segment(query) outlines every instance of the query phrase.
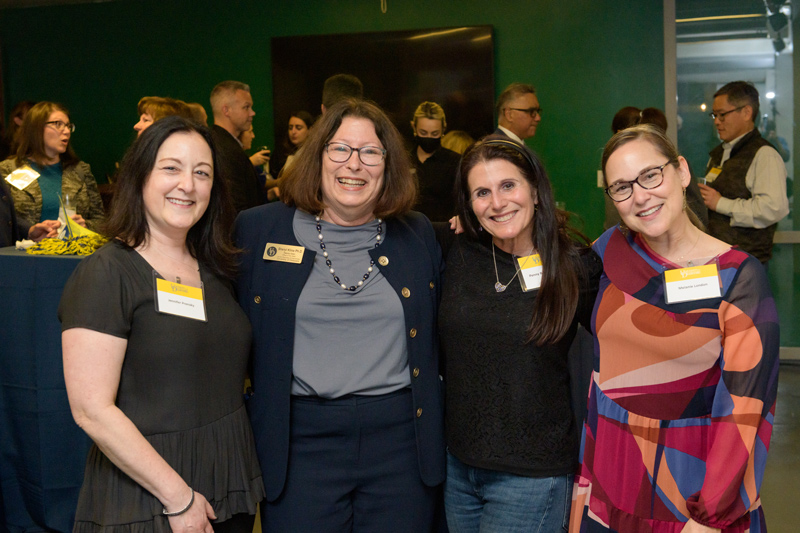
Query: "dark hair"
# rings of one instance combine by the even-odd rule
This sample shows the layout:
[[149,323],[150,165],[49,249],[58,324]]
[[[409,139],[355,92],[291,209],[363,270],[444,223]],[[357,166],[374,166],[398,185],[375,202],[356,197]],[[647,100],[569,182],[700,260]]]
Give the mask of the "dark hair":
[[[661,129],[651,124],[641,124],[623,130],[615,134],[606,144],[602,154],[601,165],[603,176],[604,186],[608,186],[606,174],[606,166],[609,158],[618,149],[632,141],[641,140],[648,142],[660,153],[666,157],[676,169],[680,167],[678,150]],[[705,227],[693,210],[684,202],[684,210],[692,224],[705,232]]]
[[163,118],[155,122],[136,139],[124,156],[117,179],[115,193],[103,233],[110,238],[118,240],[134,248],[142,244],[150,234],[145,214],[143,190],[155,165],[159,149],[168,138],[177,133],[195,133],[201,136],[211,149],[214,174],[209,204],[205,212],[197,223],[188,230],[187,245],[190,252],[201,264],[219,276],[231,278],[235,275],[237,250],[232,246],[232,230],[234,211],[229,198],[225,176],[220,175],[217,152],[210,131],[206,126],[179,116],[175,115]]
[[527,334],[527,341],[540,345],[556,343],[566,334],[573,322],[578,303],[583,266],[576,240],[582,240],[584,245],[588,244],[585,238],[569,225],[569,214],[556,208],[551,185],[543,166],[538,157],[526,147],[504,137],[491,135],[474,144],[463,155],[458,173],[456,190],[458,210],[465,232],[470,238],[477,239],[479,223],[471,207],[471,197],[468,179],[470,171],[478,164],[498,159],[506,161],[518,168],[538,198],[533,220],[532,241],[541,258],[543,266],[542,282],[534,307]]
[[411,174],[409,158],[399,133],[387,116],[375,103],[362,100],[346,99],[336,104],[325,113],[314,126],[305,142],[296,154],[293,163],[285,168],[280,198],[289,206],[294,206],[313,214],[321,212],[325,207],[322,198],[321,184],[322,160],[325,156],[325,146],[336,133],[345,117],[362,118],[372,121],[377,136],[386,151],[383,184],[375,206],[375,215],[382,218],[406,214],[413,206],[417,196],[416,182]]
[[757,125],[760,115],[759,93],[752,83],[744,81],[734,81],[723,86],[714,93],[715,98],[719,96],[726,95],[729,102],[736,107],[748,105],[752,108],[752,120]]
[[[26,158],[41,163],[47,159],[44,142],[44,131],[50,116],[53,112],[60,111],[69,117],[69,112],[63,105],[52,102],[44,101],[38,103],[28,110],[24,118],[18,134],[18,142],[15,161],[18,167],[24,165]],[[70,139],[65,152],[58,156],[64,169],[75,165],[80,161],[73,150]]]
[[614,116],[611,127],[613,134],[619,131],[640,124],[651,124],[660,128],[666,132],[668,125],[667,120],[665,115],[659,108],[649,107],[642,110],[638,108],[629,106],[621,109]]
[[22,100],[14,105],[8,115],[8,122],[5,133],[5,140],[9,149],[9,154],[14,154],[15,156],[19,140],[19,133],[22,125],[18,125],[14,119],[18,118],[22,121],[27,112],[37,103],[29,100]]
[[[295,112],[290,115],[290,118],[297,118],[303,121],[309,131],[314,124],[314,119],[310,113],[301,110]],[[291,143],[287,133],[282,143],[282,147],[286,155],[291,155],[295,153],[299,147]]]
[[349,74],[336,74],[326,79],[324,83],[322,94],[322,105],[329,109],[338,102],[343,99],[350,98],[355,98],[359,99],[363,98],[363,84],[357,77]]
[[506,107],[509,102],[517,98],[526,94],[535,94],[535,90],[533,86],[529,84],[517,83],[512,83],[502,91],[498,98],[496,106],[496,111],[498,119],[502,116],[504,108]]

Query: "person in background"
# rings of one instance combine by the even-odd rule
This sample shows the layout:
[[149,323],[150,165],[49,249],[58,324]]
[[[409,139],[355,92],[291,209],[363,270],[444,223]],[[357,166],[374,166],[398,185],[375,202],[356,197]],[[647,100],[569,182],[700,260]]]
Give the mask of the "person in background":
[[777,225],[789,212],[786,182],[786,167],[781,156],[770,143],[760,135],[755,123],[759,116],[759,93],[750,82],[737,81],[726,84],[715,93],[711,116],[722,143],[711,151],[704,182],[699,186],[703,199],[709,210],[708,230],[710,234],[753,255],[766,266],[772,256],[773,240]]
[[18,133],[24,119],[25,114],[37,103],[29,100],[23,100],[14,105],[11,110],[3,137],[2,148],[2,152],[0,152],[0,161],[16,154],[18,143]]
[[105,219],[104,210],[94,177],[88,164],[79,160],[72,149],[70,142],[75,126],[70,120],[68,110],[60,104],[44,101],[33,106],[26,115],[19,132],[19,144],[16,156],[0,163],[0,179],[10,178],[9,182],[17,217],[32,225],[46,221],[53,221],[59,219],[60,198],[75,206],[76,214],[69,216],[78,224],[95,231]]
[[363,99],[363,85],[359,78],[353,75],[340,73],[329,77],[325,80],[322,93],[321,114],[324,115],[327,109],[331,107],[341,100],[350,98]]
[[134,142],[123,161],[105,234],[112,240],[79,264],[65,286],[58,313],[61,322],[65,383],[74,420],[93,440],[76,511],[74,532],[88,533],[123,529],[180,533],[252,533],[257,504],[265,494],[242,393],[251,341],[251,329],[234,297],[231,284],[238,256],[229,241],[233,215],[223,178],[219,174],[213,141],[207,127],[174,115],[157,121]]
[[762,533],[766,531],[759,493],[765,470],[777,395],[780,344],[777,312],[767,277],[758,259],[704,232],[682,198],[691,178],[688,165],[662,131],[650,125],[639,125],[614,134],[602,153],[602,169],[607,182],[606,192],[615,202],[627,230],[615,227],[608,230],[592,245],[603,261],[604,270],[592,321],[596,352],[581,450],[582,466],[574,488],[570,532],[667,533]]
[[137,103],[137,109],[140,119],[133,127],[138,136],[156,121],[167,116],[176,115],[191,119],[195,118],[192,109],[185,102],[171,98],[163,97],[150,96],[144,97]]
[[[621,108],[614,116],[611,127],[613,134],[639,124],[650,124],[666,132],[668,127],[667,119],[664,113],[659,109],[651,107],[641,109],[631,106]],[[708,210],[705,205],[696,180],[692,179],[686,189],[686,200],[689,207],[699,219],[705,228],[708,224]],[[605,217],[604,228],[607,229],[622,222],[614,202],[605,194]]]
[[310,130],[314,123],[314,120],[310,113],[301,110],[291,114],[288,123],[287,135],[279,145],[279,150],[273,155],[270,166],[270,172],[273,177],[277,179],[287,162],[291,160],[299,148],[305,141],[309,134]]
[[266,485],[267,500],[261,507],[264,532],[429,532],[433,527],[435,507],[446,472],[436,326],[441,256],[430,221],[413,211],[416,189],[401,136],[384,112],[370,102],[346,99],[329,108],[313,129],[283,179],[281,201],[240,213],[236,223],[235,244],[245,251],[237,284],[238,299],[254,327],[252,394],[248,405]]
[[262,204],[263,197],[255,168],[244,151],[238,137],[244,132],[250,129],[255,112],[249,86],[241,82],[229,80],[221,82],[213,88],[210,98],[214,121],[211,131],[217,148],[221,175],[228,180],[230,197],[237,212]]
[[457,187],[458,209],[466,233],[455,236],[448,230],[437,232],[445,252],[446,269],[440,307],[439,328],[445,369],[446,413],[445,419],[448,462],[444,501],[450,533],[486,531],[561,531],[566,527],[574,473],[578,465],[579,427],[570,401],[571,382],[567,354],[580,322],[588,328],[602,268],[598,257],[568,224],[569,216],[556,208],[550,182],[539,159],[527,148],[497,134],[479,141],[463,154]]
[[194,120],[200,124],[207,125],[208,120],[208,116],[206,111],[204,107],[199,103],[195,102],[186,102],[187,107],[188,106]]
[[[267,193],[266,186],[267,182],[271,177],[269,173],[270,153],[270,149],[263,149],[256,152],[248,157],[255,168],[258,175],[259,185],[263,194],[263,201],[267,202]],[[247,131],[240,133],[239,139],[245,152],[250,151],[255,135],[252,123],[250,127]]]
[[528,84],[518,83],[512,83],[499,95],[496,107],[498,118],[498,127],[493,134],[505,136],[523,145],[524,140],[534,136],[541,120],[541,108],[533,86]]
[[449,220],[455,213],[453,191],[460,155],[441,146],[442,137],[446,130],[446,119],[443,107],[433,102],[423,102],[415,110],[411,125],[414,136],[414,148],[411,156],[419,188],[419,199],[416,208],[434,222],[443,222]]
[[24,219],[18,219],[15,211],[12,197],[5,180],[0,180],[0,248],[15,245],[16,241],[27,239],[33,240],[37,242],[45,238],[57,236],[59,228],[61,224],[58,220],[50,220],[32,225]]
[[442,138],[441,146],[460,155],[464,153],[475,141],[468,133],[462,130],[453,130],[446,133]]

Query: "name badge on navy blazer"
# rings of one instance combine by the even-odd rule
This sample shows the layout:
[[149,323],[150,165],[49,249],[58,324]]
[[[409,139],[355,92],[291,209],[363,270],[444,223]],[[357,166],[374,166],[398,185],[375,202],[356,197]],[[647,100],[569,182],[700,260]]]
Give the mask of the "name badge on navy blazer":
[[267,243],[263,257],[264,260],[285,262],[299,264],[301,264],[305,249],[303,246],[297,246],[273,243]]

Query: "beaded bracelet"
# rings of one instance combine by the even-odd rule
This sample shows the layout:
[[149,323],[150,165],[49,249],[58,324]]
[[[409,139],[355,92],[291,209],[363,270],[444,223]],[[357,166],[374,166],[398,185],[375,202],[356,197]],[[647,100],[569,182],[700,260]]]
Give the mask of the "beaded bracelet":
[[192,506],[195,498],[195,494],[194,490],[190,488],[191,492],[191,498],[187,506],[181,510],[173,512],[168,512],[164,507],[162,512],[164,516],[172,517],[181,515],[187,512]]

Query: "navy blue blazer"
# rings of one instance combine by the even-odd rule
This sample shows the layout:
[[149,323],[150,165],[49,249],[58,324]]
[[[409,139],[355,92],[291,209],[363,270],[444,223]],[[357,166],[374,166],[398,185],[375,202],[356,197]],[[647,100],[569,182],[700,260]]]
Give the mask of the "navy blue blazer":
[[[277,202],[241,212],[236,221],[235,242],[244,252],[237,283],[237,296],[253,327],[253,350],[251,377],[254,393],[247,402],[268,501],[273,501],[281,495],[286,480],[290,435],[290,413],[296,304],[311,270],[317,251],[305,248],[300,264],[263,259],[266,243],[300,246],[293,233],[293,219],[296,209]],[[445,479],[445,445],[443,431],[443,398],[436,327],[442,266],[441,253],[430,222],[420,213],[412,212],[405,216],[386,220],[386,241],[369,252],[376,265],[396,292],[403,306],[406,330],[419,468],[421,479],[427,486],[436,486]],[[370,335],[369,323],[355,334]]]

